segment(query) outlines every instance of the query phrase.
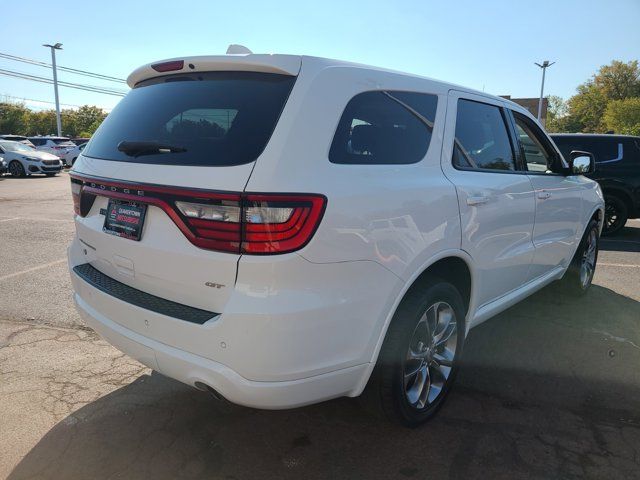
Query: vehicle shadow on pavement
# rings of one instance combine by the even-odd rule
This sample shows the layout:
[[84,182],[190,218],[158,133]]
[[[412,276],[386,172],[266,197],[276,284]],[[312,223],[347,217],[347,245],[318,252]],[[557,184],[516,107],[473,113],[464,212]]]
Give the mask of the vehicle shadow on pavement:
[[614,236],[601,237],[599,249],[605,251],[628,252],[640,252],[640,228],[633,224],[628,224],[619,232]]
[[356,400],[340,399],[290,411],[260,411],[242,408],[222,414],[208,395],[154,373],[143,377],[77,410],[51,429],[17,466],[8,478],[224,478],[228,479],[313,478],[505,478],[631,478],[639,472],[640,444],[640,303],[596,285],[583,299],[565,299],[553,285],[470,332],[458,383],[439,415],[422,428],[405,429],[365,413]]

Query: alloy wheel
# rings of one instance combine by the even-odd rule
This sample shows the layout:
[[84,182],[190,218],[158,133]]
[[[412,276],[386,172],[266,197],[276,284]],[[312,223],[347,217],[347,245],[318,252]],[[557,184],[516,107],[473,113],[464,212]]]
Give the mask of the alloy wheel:
[[10,163],[9,167],[9,171],[13,177],[21,177],[23,174],[23,169],[21,165],[17,162],[15,161]]
[[403,370],[403,382],[405,397],[410,406],[417,409],[422,409],[433,403],[442,392],[451,373],[456,353],[457,343],[457,324],[455,311],[448,303],[441,301],[430,306],[422,316],[414,329],[404,363]]

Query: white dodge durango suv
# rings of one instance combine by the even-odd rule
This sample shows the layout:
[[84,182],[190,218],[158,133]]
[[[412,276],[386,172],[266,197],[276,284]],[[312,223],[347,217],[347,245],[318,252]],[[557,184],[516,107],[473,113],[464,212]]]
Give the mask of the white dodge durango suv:
[[562,279],[568,291],[580,294],[590,286],[596,264],[604,204],[599,186],[582,175],[595,168],[591,153],[575,152],[565,159],[529,112],[510,101],[434,80],[367,66],[305,56],[247,54],[180,58],[147,65],[135,70],[127,80],[132,90],[109,115],[75,163],[70,175],[77,231],[68,253],[76,305],[84,320],[110,343],[155,370],[240,405],[272,409],[296,407],[341,396],[357,397],[366,389],[390,417],[410,426],[421,423],[437,412],[453,382],[468,330],[555,280]]

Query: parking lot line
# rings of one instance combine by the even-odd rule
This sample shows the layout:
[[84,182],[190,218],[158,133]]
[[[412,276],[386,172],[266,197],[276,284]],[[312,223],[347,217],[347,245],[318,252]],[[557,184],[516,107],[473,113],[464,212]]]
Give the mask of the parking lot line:
[[608,239],[602,239],[601,242],[608,243],[626,243],[639,244],[640,242],[640,241],[628,240]]
[[617,267],[637,268],[640,268],[640,265],[629,264],[609,263],[604,263],[598,262],[597,264],[598,266]]
[[5,222],[19,220],[37,221],[42,222],[55,222],[72,223],[75,221],[72,219],[57,219],[53,218],[33,217],[14,217],[12,218],[0,219],[0,223]]
[[44,264],[17,272],[5,275],[0,277],[0,281],[6,280],[12,278],[25,274],[53,266],[63,263],[67,261],[66,259],[61,259],[55,261]]

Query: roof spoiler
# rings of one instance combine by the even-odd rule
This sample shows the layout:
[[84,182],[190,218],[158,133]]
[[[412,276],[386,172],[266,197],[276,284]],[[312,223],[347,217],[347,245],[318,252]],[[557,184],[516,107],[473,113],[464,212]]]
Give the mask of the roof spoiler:
[[[302,57],[295,55],[282,55],[239,53],[214,56],[195,56],[169,59],[151,63],[138,68],[127,77],[127,85],[132,88],[141,81],[152,78],[180,73],[220,71],[240,71],[274,73],[295,76],[300,72]],[[245,47],[230,44],[229,50],[237,52],[244,48],[247,52],[251,52]],[[169,66],[165,70],[163,66]]]

